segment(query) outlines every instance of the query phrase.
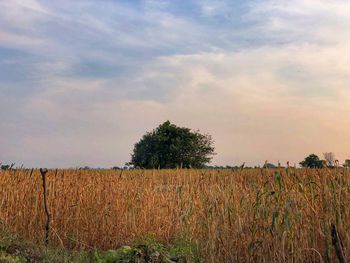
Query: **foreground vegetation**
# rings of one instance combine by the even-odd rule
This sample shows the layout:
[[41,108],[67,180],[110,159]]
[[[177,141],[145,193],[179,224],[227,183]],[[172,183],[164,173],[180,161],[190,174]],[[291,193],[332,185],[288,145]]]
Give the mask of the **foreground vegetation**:
[[[146,250],[161,256],[164,260],[186,260],[190,262],[255,262],[333,262],[337,260],[331,237],[331,223],[336,225],[344,247],[344,256],[349,260],[350,224],[350,171],[341,168],[329,169],[282,169],[170,170],[97,171],[69,170],[48,171],[46,180],[47,188],[47,203],[50,216],[49,225],[49,245],[43,250],[62,251],[72,257],[67,262],[73,261],[78,254],[85,253],[85,259],[90,258],[96,262],[108,262],[109,253],[117,257],[114,253],[142,253]],[[37,248],[44,247],[46,218],[44,209],[42,179],[38,170],[14,170],[0,172],[0,221],[9,231],[32,243]],[[136,240],[153,240],[145,244]],[[100,252],[112,249],[112,252]],[[77,258],[76,262],[83,262]]]
[[70,262],[112,263],[122,262],[125,263],[143,263],[150,262],[155,263],[198,262],[199,260],[196,249],[194,246],[186,241],[178,241],[171,245],[165,246],[157,242],[153,239],[149,237],[134,241],[132,246],[124,246],[117,249],[113,249],[106,251],[101,251],[94,249],[80,250],[68,249],[52,246],[46,246],[26,240],[10,232],[6,226],[0,224],[0,263],[6,263],[57,262],[57,263]]

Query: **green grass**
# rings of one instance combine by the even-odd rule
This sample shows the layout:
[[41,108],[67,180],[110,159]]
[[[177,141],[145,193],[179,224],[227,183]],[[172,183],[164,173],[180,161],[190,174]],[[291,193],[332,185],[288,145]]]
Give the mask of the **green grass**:
[[23,239],[9,231],[7,227],[2,224],[0,228],[0,263],[24,263],[31,262],[64,263],[78,262],[115,263],[124,263],[145,262],[159,263],[184,262],[195,263],[199,262],[199,256],[198,247],[188,240],[178,240],[170,245],[164,245],[158,242],[152,237],[138,238],[133,242],[132,246],[124,246],[114,250],[103,251],[91,250],[71,250],[63,248],[51,247],[47,247],[43,245],[38,245]]

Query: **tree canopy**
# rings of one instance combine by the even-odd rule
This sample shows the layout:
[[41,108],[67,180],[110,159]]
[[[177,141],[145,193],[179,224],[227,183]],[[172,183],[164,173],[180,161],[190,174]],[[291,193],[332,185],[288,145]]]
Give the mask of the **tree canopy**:
[[315,168],[322,168],[323,166],[323,161],[319,159],[319,157],[318,156],[314,154],[311,154],[303,160],[300,164],[302,167]]
[[129,165],[148,169],[157,168],[175,168],[179,167],[186,168],[200,168],[211,161],[214,151],[212,136],[206,134],[202,134],[197,131],[193,131],[189,128],[179,127],[167,121],[166,121],[151,132],[148,132],[142,137],[140,141],[135,144]]

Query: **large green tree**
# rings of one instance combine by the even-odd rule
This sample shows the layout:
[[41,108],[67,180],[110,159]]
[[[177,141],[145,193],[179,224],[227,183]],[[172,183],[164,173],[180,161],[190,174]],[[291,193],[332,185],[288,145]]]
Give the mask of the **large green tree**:
[[134,166],[148,169],[157,168],[175,168],[179,167],[188,168],[201,168],[211,160],[214,153],[213,141],[210,135],[202,134],[197,131],[193,131],[188,128],[179,127],[167,121],[166,121],[151,132],[147,132],[141,139],[141,140],[134,145],[134,149],[129,164]]
[[324,161],[320,160],[318,156],[314,154],[311,154],[305,158],[300,164],[302,167],[315,168],[322,168],[323,166],[323,162]]

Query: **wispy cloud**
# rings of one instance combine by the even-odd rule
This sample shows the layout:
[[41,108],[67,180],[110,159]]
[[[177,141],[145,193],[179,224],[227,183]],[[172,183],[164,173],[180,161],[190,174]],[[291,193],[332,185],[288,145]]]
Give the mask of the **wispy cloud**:
[[168,119],[180,124],[211,133],[214,137],[218,154],[214,161],[222,164],[246,162],[252,164],[262,163],[265,159],[296,162],[310,152],[336,151],[339,158],[350,157],[347,135],[350,131],[349,110],[350,91],[348,87],[350,66],[350,32],[348,31],[350,4],[344,1],[294,0],[285,3],[273,0],[245,1],[145,1],[30,1],[0,1],[0,113],[1,119],[0,160],[22,162],[27,165],[70,166],[78,165],[109,166],[126,162],[133,145],[145,131]]

